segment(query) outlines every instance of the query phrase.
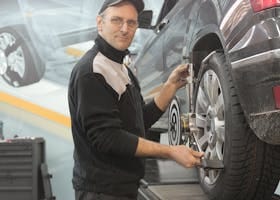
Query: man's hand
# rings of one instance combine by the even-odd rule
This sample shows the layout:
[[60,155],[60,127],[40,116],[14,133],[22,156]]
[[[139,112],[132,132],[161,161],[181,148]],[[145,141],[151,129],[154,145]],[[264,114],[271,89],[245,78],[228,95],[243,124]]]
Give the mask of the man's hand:
[[176,90],[186,85],[187,83],[187,78],[189,75],[189,70],[188,72],[189,66],[188,64],[183,64],[181,65],[180,65],[173,70],[168,79],[166,82],[166,84],[174,87],[175,89]]
[[150,141],[143,138],[139,138],[138,145],[136,151],[135,156],[142,157],[152,157],[165,158],[173,160],[179,164],[183,166],[188,168],[190,167],[201,166],[201,160],[200,160],[204,155],[204,153],[195,151],[188,147],[184,145],[177,146],[173,146],[165,145]]
[[183,145],[179,145],[181,146],[170,146],[172,150],[170,151],[170,155],[171,159],[175,161],[179,164],[185,167],[191,167],[200,166],[201,164],[201,159],[204,155],[204,153],[195,151],[194,150]]
[[175,94],[178,89],[186,85],[187,83],[187,78],[189,75],[188,68],[189,70],[189,65],[187,64],[184,64],[180,65],[173,70],[168,79],[164,84],[160,92],[155,98],[155,102],[159,109],[160,109],[163,111],[165,111]]

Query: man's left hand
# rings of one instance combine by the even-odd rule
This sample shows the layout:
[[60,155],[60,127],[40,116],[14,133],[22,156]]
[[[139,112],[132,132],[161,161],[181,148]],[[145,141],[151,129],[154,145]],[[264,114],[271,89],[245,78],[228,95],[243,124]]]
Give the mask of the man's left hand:
[[168,79],[166,82],[166,84],[172,85],[176,90],[184,86],[188,83],[187,78],[189,75],[189,65],[187,64],[184,64],[180,65],[173,70]]

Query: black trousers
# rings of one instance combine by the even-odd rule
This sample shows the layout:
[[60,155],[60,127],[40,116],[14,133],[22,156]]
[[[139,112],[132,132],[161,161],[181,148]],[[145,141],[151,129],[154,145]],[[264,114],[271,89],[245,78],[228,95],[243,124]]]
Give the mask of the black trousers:
[[89,192],[85,191],[75,191],[75,200],[137,200],[137,197],[133,198],[127,197],[120,197],[108,195],[100,193]]

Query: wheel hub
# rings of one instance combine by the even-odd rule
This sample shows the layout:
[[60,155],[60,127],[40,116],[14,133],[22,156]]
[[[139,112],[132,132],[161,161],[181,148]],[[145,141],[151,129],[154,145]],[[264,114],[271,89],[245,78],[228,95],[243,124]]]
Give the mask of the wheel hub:
[[8,66],[7,58],[6,57],[5,53],[1,48],[0,51],[0,75],[4,75],[6,73]]

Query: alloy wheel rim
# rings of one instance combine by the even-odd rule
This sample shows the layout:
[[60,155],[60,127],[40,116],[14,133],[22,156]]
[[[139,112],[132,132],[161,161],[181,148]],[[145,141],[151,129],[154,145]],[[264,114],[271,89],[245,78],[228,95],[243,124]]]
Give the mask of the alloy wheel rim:
[[[205,158],[209,159],[218,160],[223,160],[225,137],[225,121],[224,108],[225,108],[223,95],[221,85],[217,75],[213,70],[207,70],[204,74],[200,82],[196,103],[197,125],[200,130],[199,136],[198,143],[205,153]],[[220,176],[220,170],[206,170],[200,169],[200,176],[203,182],[209,185],[214,184]]]
[[1,48],[0,55],[0,73],[6,73],[7,69],[17,73],[22,79],[23,77],[26,69],[25,62],[24,52],[21,46],[20,47],[20,42],[16,40],[16,39],[12,34],[5,32],[0,34],[0,50]]
[[1,48],[0,51],[0,75],[4,75],[6,73],[8,66],[7,60],[5,54],[5,53]]

